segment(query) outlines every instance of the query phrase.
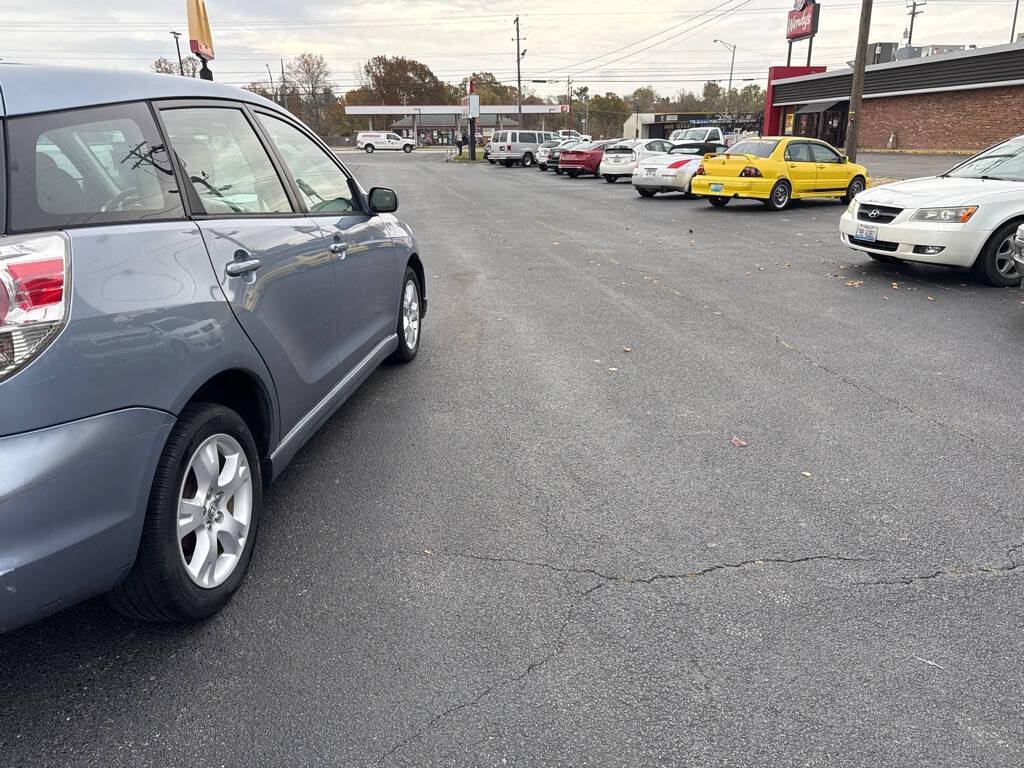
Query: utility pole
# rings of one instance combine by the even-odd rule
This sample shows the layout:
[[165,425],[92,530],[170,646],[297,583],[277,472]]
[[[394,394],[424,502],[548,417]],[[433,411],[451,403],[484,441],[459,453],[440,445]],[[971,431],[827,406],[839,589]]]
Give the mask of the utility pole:
[[287,110],[287,102],[286,85],[285,70],[282,57],[280,60],[281,85],[280,86],[280,105]]
[[861,12],[850,99],[849,104],[849,113],[845,147],[847,155],[851,161],[856,161],[858,149],[860,114],[863,94],[868,41],[869,37],[873,0],[862,0]]
[[184,76],[183,62],[180,49],[180,44],[179,39],[182,33],[175,31],[171,31],[170,34],[174,37],[177,53],[179,64],[179,68],[181,76]]
[[572,130],[572,81],[571,76],[567,76],[568,109],[567,118],[567,130]]
[[517,70],[517,107],[519,128],[523,129],[522,114],[522,99],[521,76],[521,64],[522,54],[520,52],[520,21],[518,16],[515,16],[514,22],[516,33],[516,48]]
[[268,63],[266,66],[270,82],[271,95],[274,96],[275,94],[274,88],[274,84],[271,70]]
[[721,44],[731,51],[731,60],[727,94],[727,110],[730,120],[732,119],[731,101],[732,87],[736,50],[736,46],[719,39],[715,39],[714,42]]
[[910,21],[907,43],[908,48],[912,47],[912,43],[914,28],[914,24],[916,16],[922,14],[924,10],[918,10],[919,5],[922,7],[927,4],[927,0],[907,0],[907,8],[909,9]]
[[1020,0],[1016,0],[1011,31],[1010,42],[1011,44],[1015,42],[1016,34],[1016,30],[1019,8],[1020,4]]

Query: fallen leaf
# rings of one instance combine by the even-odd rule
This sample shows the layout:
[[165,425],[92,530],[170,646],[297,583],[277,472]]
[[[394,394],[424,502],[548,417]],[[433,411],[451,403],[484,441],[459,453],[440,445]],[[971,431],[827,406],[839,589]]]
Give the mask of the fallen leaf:
[[928,296],[927,299],[929,301],[934,301],[934,298],[932,296]]
[[812,477],[812,473],[805,471],[801,473],[804,477]]
[[424,554],[429,555],[433,555],[434,553],[429,549],[424,549]]
[[738,448],[743,448],[747,447],[748,443],[736,436],[733,436],[730,441],[732,445]]
[[628,352],[626,353],[632,352],[632,348],[629,346],[624,345],[622,348],[624,352]]
[[900,287],[898,282],[892,282],[891,284],[893,289],[895,290],[899,290],[899,286]]
[[[748,277],[752,274],[750,272],[746,272],[745,275],[747,277]],[[1021,302],[1024,303],[1024,301]]]
[[609,367],[608,371],[609,370],[611,372],[617,372],[619,368],[615,367]]
[[695,246],[695,241],[693,240],[691,240],[691,247]]
[[845,280],[845,285],[849,287],[861,287],[865,281],[862,280]]
[[882,299],[888,301],[889,299],[890,298],[886,295],[883,295]]

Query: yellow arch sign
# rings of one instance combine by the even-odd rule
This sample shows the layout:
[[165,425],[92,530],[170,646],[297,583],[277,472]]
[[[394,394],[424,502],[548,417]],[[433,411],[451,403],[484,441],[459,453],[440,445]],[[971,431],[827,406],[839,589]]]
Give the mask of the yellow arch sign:
[[191,51],[199,58],[209,61],[215,59],[210,27],[204,0],[187,0],[187,16]]

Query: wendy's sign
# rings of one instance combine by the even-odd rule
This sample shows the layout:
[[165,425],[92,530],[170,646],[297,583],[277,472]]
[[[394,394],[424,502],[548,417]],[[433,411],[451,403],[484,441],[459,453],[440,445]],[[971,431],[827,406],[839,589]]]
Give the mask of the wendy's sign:
[[818,29],[820,5],[814,0],[795,0],[795,9],[788,13],[786,36],[787,40],[791,41],[811,37],[817,33]]

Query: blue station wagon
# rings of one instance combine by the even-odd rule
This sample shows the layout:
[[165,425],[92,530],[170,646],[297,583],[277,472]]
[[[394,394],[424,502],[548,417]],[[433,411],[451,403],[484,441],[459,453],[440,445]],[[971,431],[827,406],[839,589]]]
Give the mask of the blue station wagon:
[[386,359],[409,363],[417,354],[426,307],[424,271],[411,230],[395,217],[397,194],[383,187],[365,191],[317,136],[283,109],[253,93],[205,81],[168,75],[0,64],[0,431],[0,632],[21,625],[95,595],[108,592],[112,605],[128,615],[152,621],[192,621],[210,616],[226,603],[241,582],[253,552],[265,488],[343,401]]

